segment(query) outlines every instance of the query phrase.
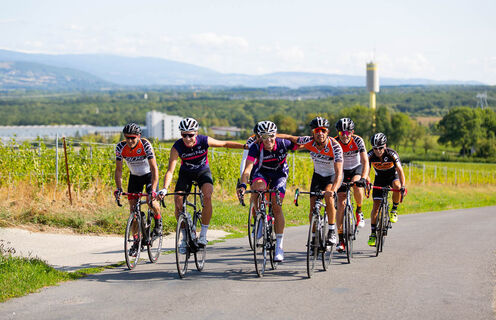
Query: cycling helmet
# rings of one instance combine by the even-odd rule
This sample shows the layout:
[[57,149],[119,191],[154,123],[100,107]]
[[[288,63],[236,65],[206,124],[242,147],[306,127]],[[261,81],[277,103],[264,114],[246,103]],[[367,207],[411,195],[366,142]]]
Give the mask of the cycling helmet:
[[329,128],[329,121],[326,119],[322,117],[317,117],[312,120],[311,121],[309,125],[311,129],[315,129],[321,127]]
[[123,134],[125,134],[140,135],[142,132],[140,126],[133,122],[129,123],[123,128]]
[[385,134],[383,133],[375,133],[371,138],[371,143],[372,147],[378,147],[383,146],[386,144],[387,140],[387,138]]
[[277,128],[276,124],[270,121],[262,121],[258,123],[257,127],[258,133],[259,135],[266,134],[276,134],[277,132]]
[[181,132],[186,131],[198,131],[199,127],[199,125],[197,121],[195,119],[191,118],[186,118],[182,120],[181,120],[179,124],[179,129]]
[[350,131],[354,130],[355,126],[353,121],[349,118],[342,118],[336,123],[336,127],[337,131]]

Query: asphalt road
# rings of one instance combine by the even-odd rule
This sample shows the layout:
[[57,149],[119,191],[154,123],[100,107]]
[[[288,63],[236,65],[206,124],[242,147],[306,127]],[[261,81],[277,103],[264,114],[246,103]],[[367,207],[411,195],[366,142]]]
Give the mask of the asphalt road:
[[204,272],[189,271],[185,279],[179,279],[176,271],[174,255],[163,255],[157,264],[142,264],[132,271],[121,268],[110,270],[75,281],[44,289],[40,292],[0,304],[0,319],[102,319],[130,317],[138,319],[308,319],[312,318],[395,319],[495,319],[496,239],[496,207],[481,208],[401,216],[388,235],[383,254],[375,258],[373,250],[366,243],[370,228],[369,224],[361,231],[355,244],[356,254],[351,264],[346,264],[343,256],[337,256],[328,272],[317,271],[311,279],[307,279],[304,255],[307,227],[287,228],[285,239],[286,261],[275,270],[267,271],[264,278],[257,278],[246,238],[229,240],[209,247]]

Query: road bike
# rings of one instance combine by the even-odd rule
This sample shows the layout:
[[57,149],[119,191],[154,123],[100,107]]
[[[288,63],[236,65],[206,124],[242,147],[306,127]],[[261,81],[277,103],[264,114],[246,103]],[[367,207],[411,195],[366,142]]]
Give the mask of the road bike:
[[354,209],[350,191],[351,187],[356,183],[354,182],[343,182],[341,186],[345,188],[346,196],[346,200],[344,209],[343,222],[343,236],[345,244],[347,261],[350,263],[353,256],[353,242],[356,238],[358,232],[358,228],[355,215],[353,213]]
[[[175,253],[177,270],[180,277],[184,278],[188,269],[188,263],[192,254],[194,257],[196,268],[200,272],[204,269],[206,254],[206,247],[198,243],[201,227],[201,222],[203,203],[203,193],[200,191],[196,182],[194,184],[194,192],[181,192],[169,193],[165,196],[178,195],[183,196],[183,205],[177,219],[177,223],[175,241]],[[188,201],[187,198],[189,195],[193,195],[193,202]],[[192,208],[192,213],[188,212],[188,207]]]
[[390,220],[389,211],[388,194],[390,191],[397,192],[401,192],[401,202],[403,199],[403,195],[402,190],[389,187],[372,186],[373,189],[382,190],[382,197],[377,218],[376,225],[376,255],[377,257],[381,251],[382,253],[385,240],[385,236],[387,236],[388,230],[392,228],[392,225]]
[[[250,214],[253,206],[255,206],[255,218],[252,238],[253,242],[253,246],[254,260],[256,272],[259,277],[263,277],[266,269],[267,261],[268,259],[273,270],[277,268],[278,263],[274,261],[276,241],[274,222],[274,217],[272,205],[272,196],[275,195],[277,204],[282,206],[279,189],[270,189],[261,191],[255,190],[250,190],[245,192],[245,194],[256,194],[256,198],[255,203],[250,203]],[[243,195],[238,199],[242,205],[245,206]]]
[[[163,239],[162,232],[160,235],[156,235],[153,231],[154,225],[152,227],[153,210],[149,207],[146,215],[141,210],[141,206],[147,203],[147,200],[140,200],[144,197],[148,197],[148,194],[144,193],[122,193],[122,195],[126,195],[131,199],[137,199],[136,203],[133,207],[128,219],[125,231],[124,244],[124,251],[126,264],[130,270],[134,269],[139,261],[141,251],[143,251],[146,245],[150,262],[154,263],[157,262],[161,252]],[[118,206],[122,206],[118,197],[116,199]]]
[[310,279],[314,270],[317,257],[320,254],[322,262],[322,266],[324,270],[328,270],[332,259],[332,253],[334,245],[328,243],[328,218],[325,210],[326,205],[323,199],[326,191],[308,192],[300,191],[296,188],[294,202],[295,206],[298,206],[298,199],[300,194],[307,194],[311,197],[316,197],[314,206],[312,209],[312,215],[309,228],[306,246],[307,250],[306,254],[307,258],[307,274]]

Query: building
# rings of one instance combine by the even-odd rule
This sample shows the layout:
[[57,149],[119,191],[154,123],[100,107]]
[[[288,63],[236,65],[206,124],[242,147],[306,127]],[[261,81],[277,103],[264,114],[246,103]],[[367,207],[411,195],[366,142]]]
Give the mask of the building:
[[210,129],[214,135],[218,136],[222,136],[239,138],[243,130],[239,128],[235,127],[218,127],[212,126],[214,127],[210,127]]
[[177,116],[173,116],[162,113],[155,111],[151,111],[146,113],[146,122],[147,132],[146,136],[152,138],[156,138],[159,140],[173,140],[181,138],[181,135],[179,129],[179,123],[184,118]]

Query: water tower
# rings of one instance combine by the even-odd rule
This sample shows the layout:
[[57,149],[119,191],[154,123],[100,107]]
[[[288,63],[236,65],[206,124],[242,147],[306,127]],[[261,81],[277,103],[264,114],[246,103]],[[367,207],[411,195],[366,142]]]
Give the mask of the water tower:
[[367,90],[369,91],[370,97],[370,108],[374,110],[376,109],[376,93],[379,92],[379,82],[377,68],[377,64],[373,62],[370,62],[366,64],[366,78]]

